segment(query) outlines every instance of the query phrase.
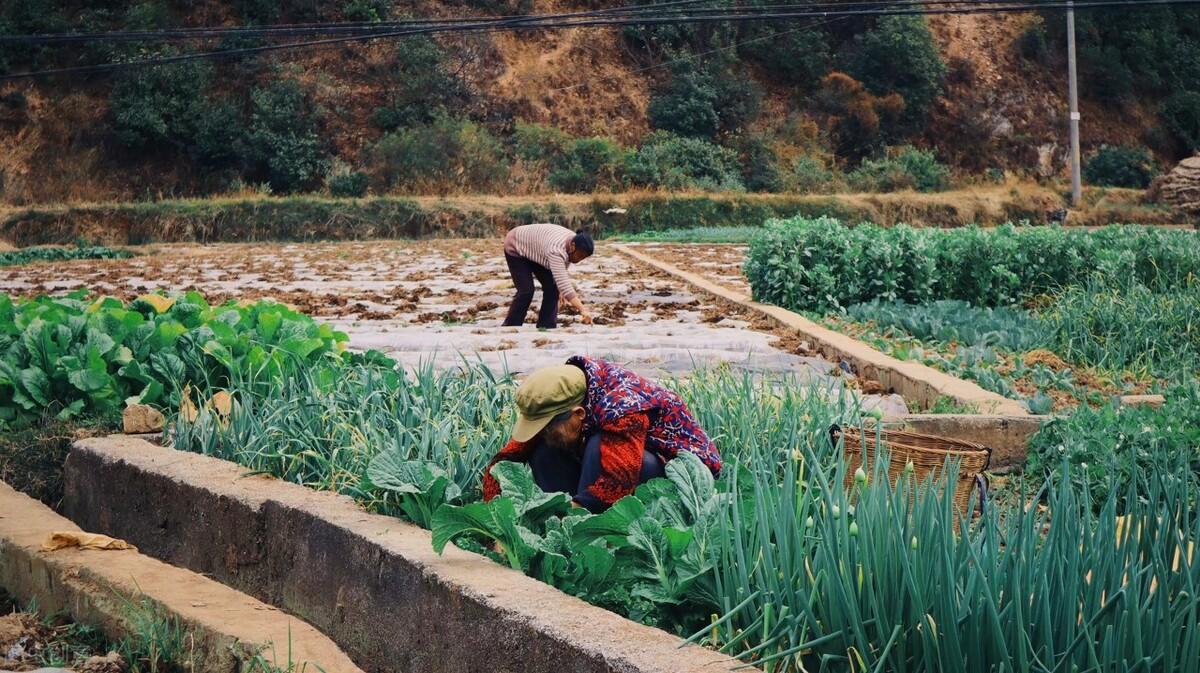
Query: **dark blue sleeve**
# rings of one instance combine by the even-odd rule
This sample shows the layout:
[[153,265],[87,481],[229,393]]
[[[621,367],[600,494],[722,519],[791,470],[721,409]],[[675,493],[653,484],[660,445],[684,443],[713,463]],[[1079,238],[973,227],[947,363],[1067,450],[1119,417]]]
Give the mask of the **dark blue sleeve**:
[[586,440],[581,462],[580,480],[576,492],[575,501],[593,513],[601,513],[606,507],[605,503],[589,493],[588,489],[597,479],[600,475],[601,466],[600,455],[600,433],[595,433]]

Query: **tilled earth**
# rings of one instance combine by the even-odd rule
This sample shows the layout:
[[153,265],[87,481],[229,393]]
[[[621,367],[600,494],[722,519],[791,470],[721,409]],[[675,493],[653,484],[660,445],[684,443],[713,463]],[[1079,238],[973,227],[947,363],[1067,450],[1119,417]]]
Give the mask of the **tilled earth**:
[[630,247],[664,262],[669,263],[681,269],[704,277],[712,282],[737,291],[747,296],[751,296],[751,287],[742,270],[747,254],[748,246],[739,244],[687,244],[665,243],[625,243]]
[[[495,368],[521,372],[558,362],[579,353],[612,359],[652,375],[684,375],[696,369],[726,366],[761,373],[787,373],[804,380],[819,379],[836,388],[847,384],[834,364],[809,354],[805,342],[765,321],[691,291],[685,283],[600,247],[599,254],[571,268],[578,291],[598,321],[586,327],[564,310],[558,330],[538,330],[533,326],[541,294],[535,297],[523,328],[500,327],[513,291],[499,240],[384,241],[302,244],[161,245],[143,249],[141,256],[123,260],[88,260],[36,264],[0,269],[0,289],[14,295],[67,292],[79,288],[127,300],[150,291],[200,291],[213,304],[232,299],[268,298],[285,302],[350,334],[352,348],[383,350],[407,365],[457,366],[465,359],[480,359]],[[675,263],[693,261],[690,270],[709,275],[694,265],[711,263],[712,277],[740,276],[737,246],[704,246],[703,254],[686,246],[642,246],[645,251]],[[899,398],[870,395],[863,400],[869,408],[883,403],[886,412],[904,413]]]

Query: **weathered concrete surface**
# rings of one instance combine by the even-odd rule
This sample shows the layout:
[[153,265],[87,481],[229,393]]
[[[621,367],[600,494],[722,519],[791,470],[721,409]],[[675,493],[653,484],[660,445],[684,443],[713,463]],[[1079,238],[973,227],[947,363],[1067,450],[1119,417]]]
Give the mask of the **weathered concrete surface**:
[[146,553],[209,575],[302,617],[326,632],[367,670],[460,673],[655,672],[722,671],[737,663],[696,645],[679,649],[680,639],[590,605],[479,556],[449,547],[442,557],[432,551],[430,533],[394,518],[365,513],[349,498],[263,477],[243,477],[243,469],[231,463],[122,437],[78,441],[67,462],[65,512],[85,527],[134,542]]
[[1146,406],[1158,408],[1165,404],[1165,396],[1158,394],[1148,394],[1144,395],[1125,395],[1120,397],[1119,401],[1122,406]]
[[918,402],[928,409],[941,397],[952,398],[956,403],[973,407],[981,413],[1009,416],[1024,416],[1029,414],[1018,402],[986,390],[971,382],[954,377],[919,363],[899,360],[876,350],[857,340],[819,325],[791,311],[775,306],[755,302],[744,294],[711,282],[704,278],[621,245],[612,245],[621,253],[684,280],[703,292],[716,296],[767,316],[804,336],[822,356],[834,361],[845,360],[856,370],[858,376],[877,381],[887,390],[898,393],[907,400]]
[[912,431],[979,443],[993,450],[989,470],[999,470],[1025,463],[1029,439],[1052,417],[1031,415],[1019,416],[1006,416],[959,414],[914,414],[900,418]]
[[22,604],[34,599],[45,614],[65,612],[78,622],[94,625],[113,638],[130,633],[131,603],[139,604],[144,598],[160,617],[175,617],[191,636],[193,642],[191,668],[194,673],[236,673],[261,650],[266,661],[285,669],[290,659],[298,670],[316,665],[327,673],[361,673],[344,652],[311,626],[253,598],[193,572],[171,566],[134,551],[83,551],[75,548],[42,553],[41,545],[52,532],[78,532],[80,528],[44,505],[0,482],[0,585]]

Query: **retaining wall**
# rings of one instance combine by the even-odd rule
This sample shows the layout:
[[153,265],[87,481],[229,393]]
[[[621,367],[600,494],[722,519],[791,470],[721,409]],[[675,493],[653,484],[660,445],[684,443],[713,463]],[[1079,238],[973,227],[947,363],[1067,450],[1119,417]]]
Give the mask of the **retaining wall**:
[[21,603],[35,602],[44,614],[68,613],[75,621],[96,627],[111,638],[125,637],[135,630],[141,611],[151,611],[156,619],[175,619],[188,634],[187,661],[177,662],[194,673],[236,673],[247,668],[247,663],[261,653],[266,662],[284,671],[338,673],[362,673],[336,645],[311,626],[213,580],[142,555],[136,550],[103,551],[71,549],[43,552],[40,545],[54,532],[80,532],[80,528],[39,502],[0,482],[0,585]]
[[351,499],[260,476],[244,477],[240,467],[226,461],[156,446],[142,440],[116,436],[77,441],[66,463],[64,512],[83,527],[130,540],[148,554],[208,575],[306,619],[340,644],[365,670],[462,673],[553,673],[562,672],[678,673],[727,670],[738,662],[695,645],[681,648],[682,640],[590,605],[482,557],[449,546],[442,557],[433,552],[429,532],[391,517],[365,513]]

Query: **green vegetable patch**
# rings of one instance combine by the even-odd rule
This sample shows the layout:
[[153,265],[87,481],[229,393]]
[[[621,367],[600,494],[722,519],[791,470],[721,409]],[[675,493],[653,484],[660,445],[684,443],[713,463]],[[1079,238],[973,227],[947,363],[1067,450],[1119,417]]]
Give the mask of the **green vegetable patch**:
[[53,246],[28,248],[14,251],[0,253],[0,266],[8,266],[28,264],[33,262],[58,261],[85,259],[122,259],[132,257],[133,253],[127,250],[96,246],[78,245],[74,247],[61,247]]
[[338,356],[347,337],[277,303],[210,305],[198,294],[190,293],[174,299],[149,294],[128,304],[112,298],[88,298],[87,293],[77,292],[61,298],[43,297],[17,301],[0,294],[0,429],[20,428],[46,415],[62,420],[84,417],[114,419],[126,404],[141,403],[177,410],[187,385],[205,390],[227,388],[234,375],[263,383],[278,375],[287,364]]
[[844,313],[835,313],[817,318],[824,326],[852,336],[893,357],[903,360],[913,360],[963,379],[974,381],[986,390],[1023,402],[1032,413],[1045,414],[1083,404],[1095,406],[1106,403],[1114,396],[1142,393],[1160,387],[1155,378],[1128,370],[1111,372],[1083,364],[1066,362],[1049,348],[1057,348],[1050,329],[1028,313],[1015,309],[976,309],[962,302],[942,301],[922,306],[882,303],[854,305]]
[[1194,592],[1200,573],[1194,549],[1200,526],[1193,510],[1200,484],[1185,457],[1191,439],[1178,434],[1146,447],[1147,459],[1133,464],[1131,481],[1113,481],[1105,493],[1079,487],[1079,466],[1048,452],[1045,464],[1060,465],[1043,479],[1039,471],[1006,509],[990,506],[974,518],[956,511],[946,483],[917,481],[909,469],[894,483],[881,463],[848,478],[840,447],[830,446],[829,424],[862,422],[853,399],[829,398],[817,384],[708,371],[671,383],[718,445],[727,464],[718,479],[686,455],[668,463],[668,478],[649,482],[599,516],[572,509],[567,495],[540,492],[525,465],[501,463],[494,468],[502,494],[486,504],[481,499],[479,474],[511,430],[512,381],[468,361],[459,371],[397,370],[391,359],[371,353],[287,370],[272,385],[243,390],[235,380],[231,413],[207,407],[177,418],[176,447],[222,457],[293,482],[352,495],[369,510],[402,516],[432,530],[435,548],[451,544],[480,553],[600,606],[677,634],[774,673],[808,671],[888,671],[1128,670],[1131,660],[1150,670],[1189,673],[1200,649]]

